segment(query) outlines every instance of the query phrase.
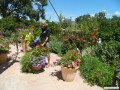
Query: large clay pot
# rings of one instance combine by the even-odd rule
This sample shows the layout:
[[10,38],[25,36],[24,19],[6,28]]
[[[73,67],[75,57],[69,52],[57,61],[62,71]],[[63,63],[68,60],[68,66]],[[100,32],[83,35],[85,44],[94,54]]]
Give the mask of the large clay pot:
[[0,55],[0,65],[4,63],[5,61],[6,63],[7,58],[7,54],[5,53],[1,54]]
[[64,80],[68,82],[69,82],[73,81],[76,75],[77,71],[77,69],[74,69],[65,67],[61,67],[61,71],[63,79]]

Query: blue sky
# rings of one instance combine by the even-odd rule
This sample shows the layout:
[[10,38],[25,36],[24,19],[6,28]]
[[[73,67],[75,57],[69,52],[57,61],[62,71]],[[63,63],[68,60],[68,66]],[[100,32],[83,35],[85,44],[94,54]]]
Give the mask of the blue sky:
[[[68,18],[72,18],[74,19],[79,16],[86,14],[95,15],[93,14],[97,13],[101,11],[105,11],[106,12],[106,16],[109,17],[114,16],[112,15],[116,15],[120,16],[120,0],[51,0],[52,3],[59,15],[61,12],[63,16]],[[57,15],[55,13],[51,5],[50,4],[49,2],[47,7],[45,7],[46,13],[46,19],[53,21],[58,21]]]

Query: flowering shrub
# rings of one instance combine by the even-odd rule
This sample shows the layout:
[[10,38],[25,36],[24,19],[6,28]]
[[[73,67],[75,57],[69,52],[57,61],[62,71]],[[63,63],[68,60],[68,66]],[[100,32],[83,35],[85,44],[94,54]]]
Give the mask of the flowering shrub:
[[43,47],[38,46],[34,47],[31,53],[31,55],[33,55],[37,57],[46,56],[48,52],[48,48],[44,47]]
[[68,50],[73,49],[74,49],[75,45],[76,43],[76,45],[81,51],[87,47],[91,46],[96,44],[97,40],[97,36],[96,36],[95,32],[93,32],[89,35],[86,35],[82,34],[84,35],[74,34],[64,34],[63,39],[62,52],[63,54],[67,52]]
[[45,66],[46,62],[46,57],[44,56],[40,56],[42,57],[35,57],[31,58],[30,62],[33,67],[37,66],[38,67],[42,66],[43,68]]
[[78,69],[79,67],[79,65],[81,61],[80,58],[80,53],[79,53],[75,50],[72,50],[68,51],[59,61],[58,59],[54,62],[53,63],[53,64],[58,65],[60,65],[64,67]]
[[46,63],[46,56],[48,51],[49,50],[45,47],[36,46],[31,53],[30,62],[33,68],[34,67],[40,67],[40,66],[44,67]]

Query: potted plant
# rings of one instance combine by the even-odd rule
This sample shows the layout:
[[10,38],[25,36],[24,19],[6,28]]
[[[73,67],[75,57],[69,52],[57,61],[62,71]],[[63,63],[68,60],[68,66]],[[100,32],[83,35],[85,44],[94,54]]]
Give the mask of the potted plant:
[[48,51],[49,50],[45,47],[35,46],[37,47],[34,47],[31,53],[30,62],[31,65],[33,70],[39,70],[45,66],[46,62],[46,58]]
[[5,45],[1,44],[0,45],[0,64],[4,63],[7,59],[7,55],[9,51],[9,45],[3,44]]
[[39,70],[43,68],[45,66],[46,62],[46,57],[44,56],[40,56],[42,57],[35,57],[31,58],[30,62],[33,70]]
[[69,82],[74,80],[77,70],[78,68],[79,70],[79,65],[81,61],[80,58],[80,53],[79,53],[75,50],[71,50],[67,52],[61,59],[54,62],[54,64],[59,65],[61,65],[61,70],[62,76],[64,80]]

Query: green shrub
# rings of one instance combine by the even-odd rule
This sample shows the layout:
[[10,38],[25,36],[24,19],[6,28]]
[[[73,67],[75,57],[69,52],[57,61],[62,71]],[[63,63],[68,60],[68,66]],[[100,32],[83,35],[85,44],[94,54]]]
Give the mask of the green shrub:
[[100,61],[98,57],[94,57],[89,55],[87,56],[85,56],[81,59],[83,59],[80,65],[80,68],[81,74],[89,84],[94,85],[95,85],[95,84],[103,87],[104,86],[110,86],[112,82],[113,73],[114,69],[113,67],[106,64]]
[[62,42],[56,41],[50,41],[49,46],[50,52],[52,52],[57,54],[61,56],[62,52],[61,54],[61,50]]
[[26,54],[22,57],[21,63],[22,67],[21,68],[23,72],[29,72],[27,73],[32,72],[32,68],[29,62],[30,62],[30,55],[31,55],[29,51],[28,53],[24,53]]
[[111,65],[117,67],[115,68],[120,68],[120,53],[119,55],[120,51],[120,47],[118,46],[120,46],[120,42],[113,40],[112,40],[108,42],[104,42],[95,46],[94,49],[93,49],[91,54],[94,52],[96,56],[100,58],[100,60],[106,63],[109,63]]

